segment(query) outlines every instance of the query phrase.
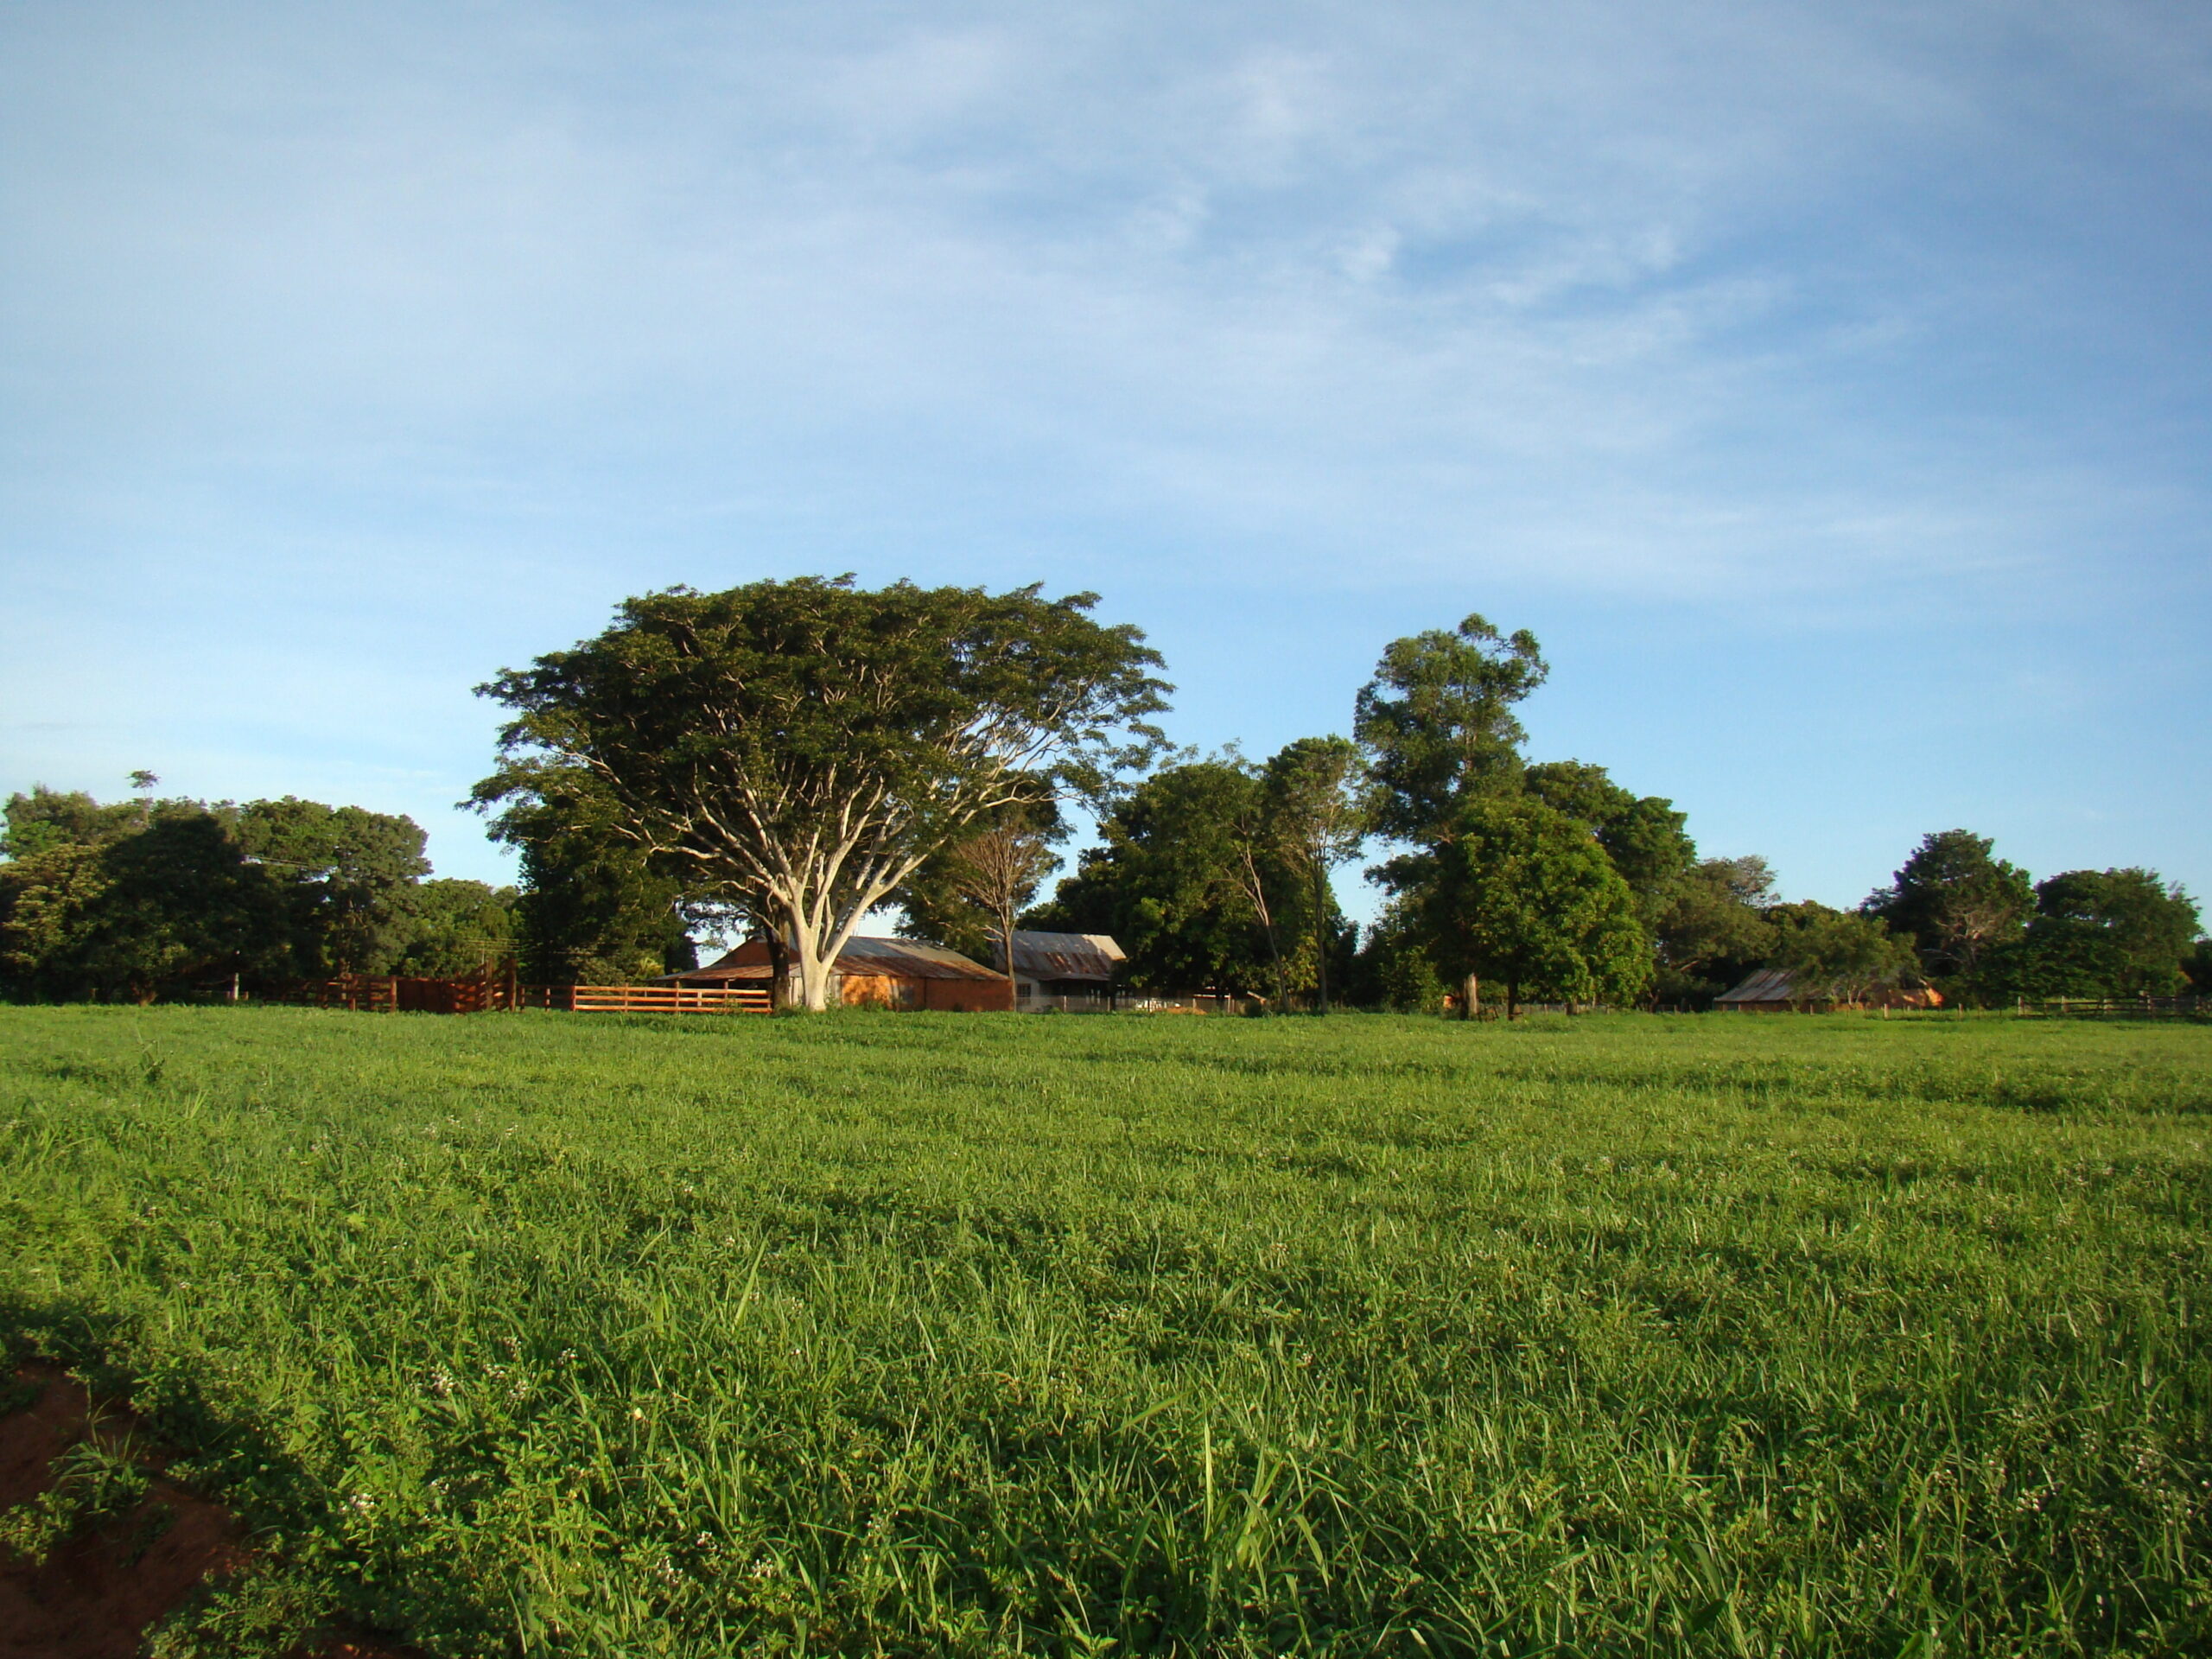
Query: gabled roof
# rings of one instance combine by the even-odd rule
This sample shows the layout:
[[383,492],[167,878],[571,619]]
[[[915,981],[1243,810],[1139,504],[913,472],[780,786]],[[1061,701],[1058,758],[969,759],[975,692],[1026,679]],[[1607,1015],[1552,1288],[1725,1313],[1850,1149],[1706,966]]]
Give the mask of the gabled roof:
[[1107,935],[1017,931],[1013,934],[1014,962],[1016,973],[1038,981],[1081,981],[1110,983],[1125,956],[1116,941]]
[[[948,949],[901,938],[855,937],[849,940],[836,960],[839,972],[855,976],[874,976],[919,979],[1003,981],[1003,976]],[[741,945],[711,963],[664,977],[684,982],[766,981],[772,973],[766,940],[753,940]]]
[[1716,1004],[1786,1003],[1797,1000],[1792,987],[1791,976],[1784,969],[1767,969],[1756,971],[1738,986],[1716,998]]
[[1004,982],[1004,976],[949,949],[905,938],[857,937],[849,941],[837,960],[838,969],[848,975],[880,975],[915,978],[991,980]]

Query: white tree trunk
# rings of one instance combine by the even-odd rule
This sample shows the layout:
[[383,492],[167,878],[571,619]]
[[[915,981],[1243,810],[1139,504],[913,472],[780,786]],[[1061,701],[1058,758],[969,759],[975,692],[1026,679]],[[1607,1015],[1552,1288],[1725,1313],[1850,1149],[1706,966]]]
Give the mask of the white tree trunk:
[[880,876],[849,900],[849,907],[839,911],[825,898],[809,904],[787,892],[778,895],[788,914],[791,938],[791,959],[798,981],[799,1006],[807,1012],[826,1012],[832,1007],[831,992],[837,975],[837,960],[865,914],[909,874],[920,860],[912,858]]
[[835,961],[823,951],[823,942],[810,930],[800,928],[792,954],[798,976],[801,1007],[810,1013],[828,1010],[830,980]]

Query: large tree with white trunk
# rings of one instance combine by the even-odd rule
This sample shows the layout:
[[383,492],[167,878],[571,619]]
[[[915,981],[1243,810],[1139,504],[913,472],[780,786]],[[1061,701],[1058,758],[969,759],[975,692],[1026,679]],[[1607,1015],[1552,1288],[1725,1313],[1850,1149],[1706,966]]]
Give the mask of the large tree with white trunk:
[[480,804],[530,804],[585,789],[611,807],[601,821],[677,874],[688,898],[748,914],[786,940],[805,1007],[824,1008],[836,957],[868,911],[892,893],[932,853],[1050,787],[1093,796],[1160,742],[1147,719],[1165,708],[1159,658],[1134,627],[1093,621],[1090,594],[1049,601],[1036,585],[1001,594],[901,583],[861,590],[848,578],[802,577],[704,594],[680,588],[626,601],[604,633],[500,675],[479,690],[515,711],[500,734],[501,768],[475,791]]

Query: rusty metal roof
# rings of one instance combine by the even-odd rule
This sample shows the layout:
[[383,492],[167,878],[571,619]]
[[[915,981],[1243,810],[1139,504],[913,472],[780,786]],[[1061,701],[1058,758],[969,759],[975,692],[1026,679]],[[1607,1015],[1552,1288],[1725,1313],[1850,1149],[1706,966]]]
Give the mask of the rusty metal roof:
[[[840,973],[856,976],[876,976],[918,979],[1003,981],[1003,976],[947,949],[900,938],[856,937],[849,939],[836,961]],[[686,982],[768,980],[772,972],[766,942],[756,939],[741,945],[711,963],[664,977]]]
[[948,949],[901,938],[855,938],[849,941],[836,961],[840,971],[848,975],[879,975],[911,978],[1003,981],[1003,976]]
[[1787,970],[1769,969],[1757,971],[1735,988],[1715,999],[1717,1004],[1735,1004],[1761,1002],[1787,1003],[1796,1000],[1790,976]]
[[1015,972],[1038,981],[1082,981],[1111,982],[1125,955],[1111,936],[1088,934],[1016,931],[1013,936]]

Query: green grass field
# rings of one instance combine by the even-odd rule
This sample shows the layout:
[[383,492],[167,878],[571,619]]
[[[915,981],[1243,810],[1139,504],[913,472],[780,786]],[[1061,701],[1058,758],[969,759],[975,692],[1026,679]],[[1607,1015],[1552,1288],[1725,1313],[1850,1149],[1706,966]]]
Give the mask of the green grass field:
[[589,1016],[373,1017],[289,1009],[0,1009],[0,1319],[15,1350],[103,1368],[268,1535],[267,1566],[204,1610],[174,1651],[245,1652],[326,1616],[404,1631],[437,1655],[825,1653],[2203,1654],[2212,1639],[2212,1029],[1957,1020],[1607,1018],[1470,1027],[1414,1020],[1253,1020],[842,1015],[811,1020]]

